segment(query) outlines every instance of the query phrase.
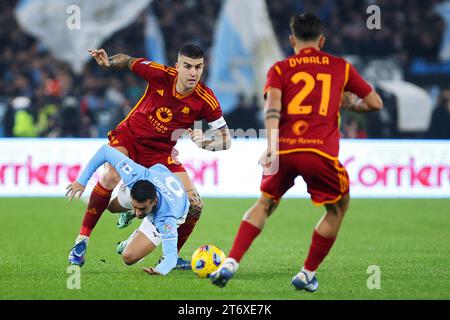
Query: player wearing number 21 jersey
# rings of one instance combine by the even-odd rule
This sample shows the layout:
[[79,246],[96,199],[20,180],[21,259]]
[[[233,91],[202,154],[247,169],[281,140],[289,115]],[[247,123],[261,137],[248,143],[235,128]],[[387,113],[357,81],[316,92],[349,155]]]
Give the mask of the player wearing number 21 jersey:
[[[347,172],[338,160],[339,144],[339,113],[341,105],[351,111],[360,112],[376,111],[382,108],[382,102],[379,96],[366,81],[364,81],[353,66],[345,60],[321,51],[325,41],[323,24],[318,17],[311,14],[303,14],[292,17],[290,42],[296,54],[274,64],[268,72],[265,94],[265,125],[268,132],[268,146],[260,161],[264,169],[264,173],[260,187],[262,194],[257,203],[246,212],[227,259],[218,271],[212,275],[213,284],[223,287],[237,270],[240,260],[261,231],[267,218],[274,212],[281,198],[294,184],[294,180],[300,175],[305,182],[313,203],[325,206],[326,212],[314,230],[308,255],[301,270],[291,281],[295,288],[312,292],[317,291],[318,283],[315,273],[333,245],[349,203],[349,182]],[[354,95],[361,99],[356,101]]]
[[[168,168],[161,164],[156,164],[149,168],[141,166],[120,152],[104,144],[97,152],[84,169],[77,181],[68,187],[71,198],[78,191],[82,191],[95,171],[104,163],[108,163],[115,168],[126,186],[131,189],[132,204],[138,217],[144,219],[140,227],[130,237],[126,242],[122,256],[125,263],[132,264],[143,258],[162,242],[162,250],[164,258],[155,268],[147,268],[147,273],[167,275],[176,265],[178,256],[177,252],[178,226],[183,223],[187,215],[189,207],[189,201],[181,181]],[[150,194],[146,199],[145,194]]]

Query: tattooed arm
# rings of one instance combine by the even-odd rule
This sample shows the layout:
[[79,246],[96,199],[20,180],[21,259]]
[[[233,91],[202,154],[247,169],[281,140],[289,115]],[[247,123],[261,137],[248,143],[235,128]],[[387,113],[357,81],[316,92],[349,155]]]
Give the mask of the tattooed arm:
[[91,49],[87,51],[95,58],[98,65],[106,67],[124,68],[128,67],[130,70],[133,63],[137,58],[131,57],[125,54],[118,54],[108,57],[104,49]]

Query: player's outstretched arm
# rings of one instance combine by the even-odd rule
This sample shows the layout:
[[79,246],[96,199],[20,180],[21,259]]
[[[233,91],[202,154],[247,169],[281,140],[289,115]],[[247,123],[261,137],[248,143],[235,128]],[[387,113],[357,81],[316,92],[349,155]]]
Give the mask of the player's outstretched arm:
[[97,64],[104,67],[108,67],[123,68],[128,67],[130,70],[133,62],[138,59],[129,56],[125,54],[117,54],[109,57],[104,49],[89,49],[88,51],[92,57],[96,60]]
[[111,147],[103,145],[90,160],[76,181],[69,185],[67,188],[66,196],[68,196],[70,202],[78,193],[78,198],[80,198],[89,180],[97,169],[106,162],[110,163],[117,171],[126,185],[129,186],[133,184],[138,180],[143,179],[146,174],[149,175],[146,168],[136,163],[125,155]]
[[85,186],[93,174],[100,166],[107,162],[113,166],[121,177],[125,184],[125,185],[129,186],[138,180],[143,179],[146,174],[147,169],[144,167],[136,163],[125,155],[117,150],[107,145],[103,145],[91,159],[84,169],[77,181]]

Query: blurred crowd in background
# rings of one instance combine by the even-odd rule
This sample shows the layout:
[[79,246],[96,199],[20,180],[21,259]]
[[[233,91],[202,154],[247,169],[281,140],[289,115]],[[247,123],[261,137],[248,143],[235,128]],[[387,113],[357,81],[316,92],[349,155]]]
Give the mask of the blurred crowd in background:
[[[47,49],[32,37],[21,31],[14,17],[15,1],[0,1],[0,136],[13,137],[103,137],[125,117],[144,92],[145,82],[126,70],[107,70],[97,66],[93,61],[87,64],[81,75],[75,75],[67,64],[54,59]],[[370,31],[365,27],[367,2],[354,0],[317,0],[313,1],[271,0],[267,1],[270,17],[281,47],[286,56],[293,54],[287,39],[290,33],[289,20],[292,13],[313,12],[319,15],[327,26],[327,40],[324,50],[336,55],[382,59],[394,59],[400,68],[406,69],[414,58],[422,58],[432,61],[438,61],[440,41],[446,25],[432,8],[441,1],[389,0],[371,1],[382,7],[382,29]],[[222,0],[156,0],[152,4],[164,37],[169,65],[176,63],[177,49],[187,42],[195,43],[205,49],[207,68],[212,44],[215,25],[222,4]],[[144,13],[136,21],[112,36],[102,46],[108,54],[123,53],[136,57],[145,57],[144,39]],[[419,138],[450,138],[450,80],[449,87],[440,85],[434,95],[432,120],[428,131],[413,136]],[[343,114],[341,126],[342,136],[348,138],[393,138],[404,137],[393,128],[383,131],[376,121],[371,121],[371,116]],[[262,128],[261,106],[255,98],[250,99],[242,97],[234,110],[225,115],[229,128]],[[209,71],[206,67],[205,80]]]

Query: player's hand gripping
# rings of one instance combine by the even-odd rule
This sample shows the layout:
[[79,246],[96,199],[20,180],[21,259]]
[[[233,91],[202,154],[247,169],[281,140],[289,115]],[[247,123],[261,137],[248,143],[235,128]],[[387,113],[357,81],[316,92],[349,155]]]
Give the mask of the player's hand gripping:
[[88,49],[88,51],[90,54],[96,61],[98,65],[108,67],[110,66],[110,63],[107,55],[105,50],[103,49]]
[[191,130],[193,129],[188,128],[188,131],[190,136],[192,140],[199,148],[203,148],[203,145],[205,138],[202,130],[198,129]]
[[[74,183],[69,184],[66,188],[67,192],[66,191],[66,196],[68,196],[68,202],[70,202],[76,195],[79,199],[83,193],[86,187],[76,181],[72,182]],[[77,195],[78,193],[78,197]]]

